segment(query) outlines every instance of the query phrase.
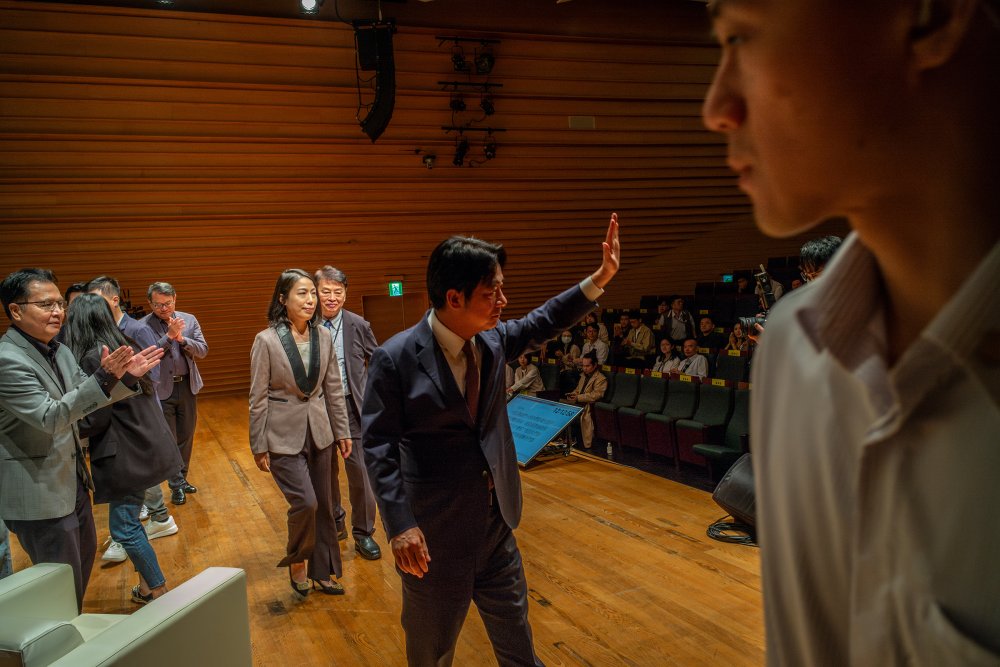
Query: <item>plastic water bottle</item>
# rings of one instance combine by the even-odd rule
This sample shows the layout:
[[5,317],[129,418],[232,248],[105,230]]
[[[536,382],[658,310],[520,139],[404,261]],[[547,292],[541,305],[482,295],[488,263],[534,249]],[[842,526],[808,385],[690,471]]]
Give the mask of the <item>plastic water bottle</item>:
[[606,450],[607,456],[609,459],[613,457],[613,450],[612,445],[609,441]]

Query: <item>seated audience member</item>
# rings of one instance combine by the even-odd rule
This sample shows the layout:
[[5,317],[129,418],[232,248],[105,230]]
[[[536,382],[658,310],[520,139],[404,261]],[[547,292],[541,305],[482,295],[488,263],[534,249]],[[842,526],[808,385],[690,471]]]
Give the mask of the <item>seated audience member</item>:
[[[776,301],[782,297],[784,290],[782,284],[769,275],[770,282],[770,286],[774,296],[774,300]],[[755,287],[754,292],[762,301],[762,307],[764,307],[763,298],[763,291],[758,283],[755,282]]]
[[544,385],[542,381],[538,367],[533,364],[531,364],[526,354],[521,354],[518,358],[518,367],[514,372],[513,382],[507,387],[507,395],[510,397],[518,393],[525,393],[532,396],[536,395],[538,391],[544,390]]
[[658,330],[662,330],[666,328],[668,323],[667,314],[669,309],[669,305],[667,301],[661,301],[657,307],[657,312],[658,314],[653,323]]
[[728,344],[725,346],[724,350],[746,351],[750,351],[751,341],[744,330],[741,323],[737,321],[734,325],[730,334]]
[[802,279],[806,282],[810,282],[818,278],[841,245],[843,240],[839,237],[831,235],[811,240],[804,243],[800,250],[800,263],[799,268]]
[[715,324],[713,319],[708,316],[702,316],[699,321],[699,332],[696,338],[699,348],[706,348],[714,353],[723,348],[726,344],[727,340],[724,334],[715,331]]
[[790,286],[792,290],[798,289],[800,287],[805,284],[803,280],[799,278],[795,278],[791,280]]
[[613,334],[611,344],[611,352],[613,359],[616,364],[623,364],[629,350],[624,346],[630,330],[630,318],[628,312],[623,312],[620,316],[619,322],[615,323],[613,327]]
[[560,370],[560,392],[564,393],[572,388],[576,384],[579,373],[576,362],[580,355],[580,348],[573,341],[573,333],[568,329],[563,331],[555,341],[549,344],[548,358],[556,359]]
[[630,316],[630,330],[623,344],[626,354],[625,365],[634,368],[646,368],[649,357],[654,349],[654,337],[651,329],[641,321],[638,313],[632,312]]
[[595,354],[597,362],[599,366],[607,363],[609,352],[608,344],[604,341],[600,340],[596,325],[592,324],[588,324],[584,330],[584,343],[581,349],[581,357],[593,351]]
[[659,345],[660,354],[656,358],[651,370],[655,372],[668,373],[677,369],[680,360],[669,338],[660,338]]
[[750,283],[749,279],[745,276],[740,275],[736,279],[736,294],[750,294]]
[[592,446],[594,428],[591,413],[592,404],[602,399],[607,388],[607,379],[600,371],[596,362],[596,357],[591,353],[581,358],[581,375],[575,389],[566,395],[567,402],[583,405],[584,409],[580,421],[582,436],[583,446],[589,450]]
[[593,325],[597,328],[597,336],[599,340],[603,341],[606,345],[610,345],[610,341],[607,328],[603,322],[601,322],[597,312],[591,312],[586,315],[584,319],[584,326]]
[[706,357],[697,352],[697,340],[694,338],[687,338],[683,344],[683,351],[684,357],[678,364],[676,369],[679,373],[699,377],[706,377],[708,373],[708,361]]
[[690,313],[684,309],[684,300],[680,297],[675,297],[671,303],[671,308],[666,314],[667,322],[666,329],[666,333],[671,339],[674,345],[679,345],[686,339],[695,336],[694,320]]

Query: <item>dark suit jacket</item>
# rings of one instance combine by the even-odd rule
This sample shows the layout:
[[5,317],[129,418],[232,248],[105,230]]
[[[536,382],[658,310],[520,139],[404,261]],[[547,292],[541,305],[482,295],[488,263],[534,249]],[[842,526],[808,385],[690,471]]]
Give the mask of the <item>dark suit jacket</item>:
[[485,472],[491,472],[502,516],[512,529],[519,524],[522,503],[520,481],[505,400],[505,364],[526,350],[536,349],[556,333],[582,318],[595,305],[585,297],[579,286],[575,286],[520,319],[500,323],[493,329],[479,333],[475,339],[481,358],[481,385],[478,423],[472,423],[467,407],[426,317],[413,327],[391,338],[372,355],[362,412],[364,456],[387,534],[391,537],[419,525],[437,559],[443,542],[464,552],[475,539],[473,526],[490,501]]
[[[140,351],[158,344],[157,336],[149,326],[136,320],[124,312],[122,318],[118,325],[123,334],[135,342],[138,346]],[[160,371],[160,367],[158,364],[147,373],[147,377],[156,385],[159,383]]]
[[[138,494],[178,473],[184,465],[176,441],[169,428],[155,393],[146,394],[140,393],[126,400],[120,401],[91,413],[80,422],[80,436],[88,437],[94,490],[94,503],[103,503],[119,499],[130,493]],[[81,359],[80,364],[85,373],[93,374],[100,365],[100,352],[96,350]]]
[[368,364],[376,347],[377,343],[369,323],[362,317],[350,311],[343,310],[343,325],[344,357],[347,373],[348,386],[351,394],[348,400],[352,401],[360,415],[368,376]]

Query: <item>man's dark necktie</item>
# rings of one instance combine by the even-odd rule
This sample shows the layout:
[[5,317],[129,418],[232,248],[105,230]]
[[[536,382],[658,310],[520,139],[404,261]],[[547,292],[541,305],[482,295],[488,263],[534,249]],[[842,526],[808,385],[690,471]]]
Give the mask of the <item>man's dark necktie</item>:
[[465,395],[469,411],[473,421],[476,422],[477,418],[480,384],[480,377],[479,368],[472,348],[471,341],[466,341],[462,349],[466,359],[466,368],[465,377],[466,391]]

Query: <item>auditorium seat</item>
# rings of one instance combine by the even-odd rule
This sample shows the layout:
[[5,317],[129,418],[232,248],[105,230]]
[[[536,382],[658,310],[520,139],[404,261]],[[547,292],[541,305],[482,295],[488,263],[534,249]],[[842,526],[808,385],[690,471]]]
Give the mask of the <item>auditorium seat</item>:
[[639,382],[639,375],[635,369],[628,369],[617,374],[614,387],[606,395],[606,400],[594,404],[592,414],[594,425],[594,437],[614,443],[618,443],[616,412],[623,407],[631,407],[635,405],[638,396]]
[[539,364],[539,373],[545,388],[543,391],[537,392],[536,396],[548,400],[557,401],[562,397],[559,387],[559,367],[553,359],[549,362],[538,363],[533,357],[532,362]]
[[677,458],[679,462],[685,462],[706,467],[708,462],[702,455],[694,452],[693,448],[694,444],[722,444],[727,422],[732,412],[734,390],[731,383],[721,380],[712,380],[700,385],[698,408],[690,419],[678,419],[675,424]]
[[743,388],[736,390],[732,415],[727,423],[722,444],[701,443],[693,445],[693,451],[708,460],[710,475],[713,482],[721,478],[733,463],[741,456],[749,450],[749,405],[750,389]]
[[749,354],[745,351],[730,350],[720,351],[717,357],[712,377],[729,381],[735,383],[745,382],[748,380],[749,362]]
[[660,412],[646,414],[643,423],[647,452],[662,455],[676,460],[674,424],[677,419],[691,417],[697,408],[699,385],[689,378],[688,380],[669,380],[665,404]]
[[666,398],[668,380],[659,373],[655,376],[641,376],[639,384],[639,395],[634,407],[622,407],[617,412],[618,431],[619,445],[646,450],[645,433],[642,421],[645,414],[658,412],[663,408]]

